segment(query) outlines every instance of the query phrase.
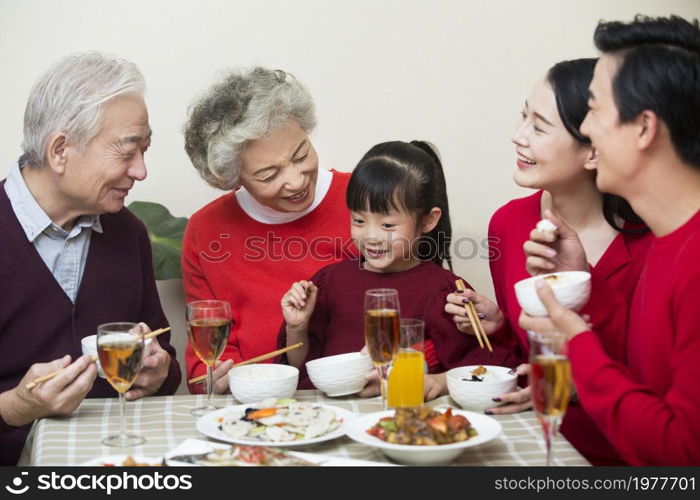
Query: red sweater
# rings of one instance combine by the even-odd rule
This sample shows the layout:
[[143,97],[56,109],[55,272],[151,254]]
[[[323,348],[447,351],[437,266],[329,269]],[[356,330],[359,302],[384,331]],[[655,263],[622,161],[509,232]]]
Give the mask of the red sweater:
[[[317,272],[311,279],[319,288],[316,305],[309,324],[309,351],[305,361],[332,355],[358,351],[364,346],[364,294],[366,290],[376,288],[393,288],[398,290],[401,317],[423,319],[425,323],[426,350],[434,350],[438,363],[438,372],[458,366],[477,364],[516,366],[518,360],[512,354],[511,350],[494,346],[494,353],[479,347],[476,337],[460,332],[456,327],[451,316],[444,311],[446,295],[455,291],[455,281],[458,276],[430,261],[424,262],[408,270],[394,273],[378,273],[362,269],[357,258],[328,266]],[[305,389],[313,387],[307,378],[305,369],[302,365],[299,388]],[[284,323],[279,333],[278,347],[286,346],[286,333]]]
[[[238,203],[234,192],[228,193],[202,208],[191,217],[184,236],[182,258],[183,282],[187,301],[207,299],[218,299],[230,302],[232,311],[232,325],[227,345],[221,360],[232,359],[239,362],[274,350],[282,317],[280,303],[281,298],[293,282],[309,277],[322,267],[354,253],[350,237],[350,217],[345,201],[345,194],[350,174],[334,171],[331,185],[322,202],[310,213],[294,221],[283,224],[267,224],[256,221],[247,215]],[[207,369],[188,344],[186,352],[186,363],[188,378],[205,373]],[[202,386],[190,386],[191,391],[201,392]]]
[[[521,310],[515,295],[514,286],[516,282],[529,276],[525,268],[525,255],[522,248],[523,243],[529,239],[529,233],[541,218],[541,190],[532,195],[513,200],[496,211],[491,220],[489,228],[489,240],[491,255],[490,267],[498,305],[505,315],[507,327],[512,331],[516,350],[522,362],[527,362],[529,350],[526,332],[517,325]],[[595,266],[591,266],[593,285],[607,290],[601,305],[599,298],[593,299],[582,312],[590,314],[600,306],[616,311],[627,310],[653,236],[648,232],[641,235],[619,234],[613,241]],[[604,436],[579,405],[572,403],[562,424],[562,433],[592,462],[596,465],[621,463],[619,458]],[[624,362],[624,326],[625,314],[605,315],[596,314],[593,318],[599,330],[614,333],[603,337],[603,347],[609,356]],[[622,320],[622,324],[614,322]]]
[[[571,341],[569,349],[574,379],[578,389],[580,401],[625,461],[634,465],[700,465],[700,329],[700,287],[700,210],[687,222],[671,234],[653,241],[631,305],[627,343],[627,364],[622,364],[610,358],[593,332],[580,333]],[[592,294],[599,293],[594,283]]]

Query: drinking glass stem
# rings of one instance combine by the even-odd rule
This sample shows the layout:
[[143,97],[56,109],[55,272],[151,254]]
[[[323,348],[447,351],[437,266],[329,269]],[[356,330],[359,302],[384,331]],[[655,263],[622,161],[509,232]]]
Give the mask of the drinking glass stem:
[[559,425],[559,419],[557,418],[547,419],[545,430],[546,452],[546,465],[551,467],[553,460],[553,453],[552,449],[557,433]]
[[127,435],[126,426],[125,403],[125,398],[124,393],[120,392],[118,394],[119,399],[120,417],[120,435],[124,440]]
[[388,407],[388,375],[389,365],[381,365],[377,367],[379,378],[380,386],[382,405],[382,409],[387,411]]
[[213,369],[211,365],[207,365],[207,402],[206,407],[209,408],[213,407],[212,401],[213,385]]

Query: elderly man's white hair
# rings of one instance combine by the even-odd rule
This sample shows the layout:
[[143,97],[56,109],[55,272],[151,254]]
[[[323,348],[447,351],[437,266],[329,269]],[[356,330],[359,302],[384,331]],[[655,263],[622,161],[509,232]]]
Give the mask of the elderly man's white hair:
[[144,97],[145,83],[143,76],[134,63],[97,52],[88,52],[68,56],[55,63],[35,84],[30,94],[25,111],[23,148],[26,163],[37,168],[43,165],[47,147],[53,134],[64,133],[68,141],[82,149],[99,133],[104,104],[118,97],[125,96]]

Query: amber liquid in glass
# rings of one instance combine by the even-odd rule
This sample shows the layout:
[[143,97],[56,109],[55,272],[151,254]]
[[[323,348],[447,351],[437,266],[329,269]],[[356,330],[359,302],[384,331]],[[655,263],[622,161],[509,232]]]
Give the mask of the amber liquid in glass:
[[116,340],[112,341],[103,342],[98,345],[98,354],[102,368],[107,380],[119,393],[123,393],[129,389],[134,382],[141,368],[143,359],[143,342],[125,341]]
[[226,345],[230,329],[230,320],[226,319],[195,319],[187,323],[188,336],[195,352],[203,363],[211,367],[221,355]]
[[365,341],[371,358],[375,365],[385,365],[390,364],[398,349],[399,341],[399,312],[394,309],[372,309],[365,312]]
[[566,411],[571,394],[572,382],[571,366],[568,357],[561,355],[537,355],[532,359],[531,374],[531,385],[533,406],[538,414],[547,417],[563,417]]

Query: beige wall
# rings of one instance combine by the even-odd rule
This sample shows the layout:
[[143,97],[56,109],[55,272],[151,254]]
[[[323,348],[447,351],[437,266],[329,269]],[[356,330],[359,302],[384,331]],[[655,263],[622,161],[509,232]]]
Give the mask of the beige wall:
[[[511,181],[515,155],[509,139],[527,92],[548,67],[562,59],[596,55],[591,36],[598,19],[629,19],[637,12],[656,15],[675,13],[687,17],[700,17],[700,0],[528,0],[431,0],[191,0],[0,0],[0,59],[3,73],[0,88],[0,179],[20,152],[23,109],[31,84],[54,60],[68,53],[93,49],[112,52],[138,63],[148,82],[147,98],[155,140],[147,158],[150,176],[133,190],[129,200],[153,200],[167,205],[175,215],[187,216],[220,193],[200,181],[184,153],[181,131],[188,103],[212,81],[219,72],[233,66],[259,64],[291,71],[310,89],[317,103],[319,126],[313,137],[323,167],[349,171],[371,145],[387,140],[420,138],[432,141],[441,149],[447,176],[455,237],[485,238],[489,215],[509,198],[526,194]],[[490,277],[485,259],[457,260],[456,270],[477,287],[491,294]]]

